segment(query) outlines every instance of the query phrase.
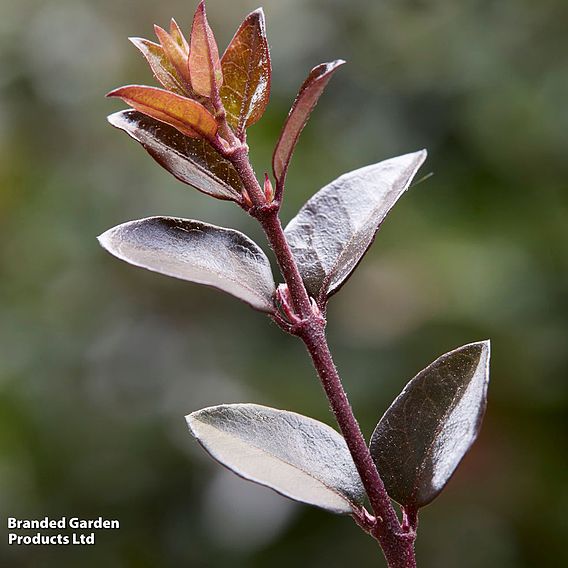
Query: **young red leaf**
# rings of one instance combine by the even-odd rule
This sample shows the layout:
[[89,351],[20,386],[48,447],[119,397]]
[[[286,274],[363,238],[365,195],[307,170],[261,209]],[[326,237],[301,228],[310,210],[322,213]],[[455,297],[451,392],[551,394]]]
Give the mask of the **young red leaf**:
[[171,126],[134,110],[129,109],[112,114],[108,118],[110,123],[127,134],[142,145],[151,156],[164,168],[182,182],[190,185],[202,192],[218,199],[242,202],[244,189],[240,178],[230,162],[218,154],[215,150],[205,139],[189,138]]
[[211,29],[207,20],[204,1],[199,4],[194,17],[191,35],[191,44],[189,58],[189,72],[191,79],[192,88],[199,94],[210,98],[218,88],[222,85],[223,78],[217,45]]
[[189,45],[184,35],[176,21],[172,18],[170,22],[170,35],[182,49],[184,53],[189,54]]
[[184,95],[185,91],[182,79],[166,55],[162,46],[143,38],[131,37],[130,40],[141,52],[149,64],[155,77],[164,88],[177,94]]
[[277,186],[281,188],[283,186],[289,163],[299,137],[320,97],[332,76],[339,67],[345,63],[342,59],[333,62],[321,64],[312,69],[309,75],[302,85],[285,122],[273,154],[273,171],[277,182]]
[[262,9],[258,9],[247,16],[237,31],[222,57],[221,62],[224,82],[220,92],[227,115],[228,122],[236,131],[238,135],[261,118],[267,106],[270,94],[271,66],[269,51],[266,35],[264,14]]
[[159,26],[155,25],[154,28],[156,34],[168,59],[174,67],[181,78],[185,87],[187,88],[191,85],[188,67],[189,48],[185,49],[185,47],[177,41],[165,30]]
[[212,139],[217,131],[217,123],[209,111],[198,102],[158,88],[144,86],[132,85],[119,88],[108,93],[108,97],[118,97],[137,110],[156,119],[171,125],[184,134],[191,137],[201,137]]

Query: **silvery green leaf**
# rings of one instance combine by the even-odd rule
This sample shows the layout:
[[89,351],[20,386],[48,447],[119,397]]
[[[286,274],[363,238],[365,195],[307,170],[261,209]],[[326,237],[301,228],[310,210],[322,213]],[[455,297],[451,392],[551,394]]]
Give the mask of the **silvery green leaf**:
[[113,255],[134,265],[181,279],[211,286],[229,293],[261,311],[273,312],[273,297],[275,286],[269,261],[260,247],[242,233],[197,221],[171,217],[151,217],[118,225],[99,236],[99,243]]
[[463,346],[440,357],[410,381],[381,419],[371,438],[370,450],[390,497],[406,508],[416,509],[429,503],[440,493],[475,440],[479,432],[486,405],[489,370],[490,347],[489,340]]
[[379,227],[389,211],[409,186],[415,174],[426,158],[426,150],[397,157],[344,174],[315,194],[300,210],[298,214],[288,225],[285,231],[308,292],[321,304],[347,280],[370,246]]
[[108,117],[109,124],[123,131],[142,145],[151,156],[163,167],[181,181],[194,187],[204,193],[220,199],[241,202],[242,183],[236,171],[230,162],[224,158],[204,139],[186,136],[171,126],[135,110],[125,110],[113,114]]
[[326,424],[295,413],[253,404],[232,404],[211,407],[192,413],[186,417],[191,432],[212,457],[245,479],[267,486],[292,499],[319,507],[338,514],[349,514],[358,508],[364,497],[364,489],[344,439],[340,434]]

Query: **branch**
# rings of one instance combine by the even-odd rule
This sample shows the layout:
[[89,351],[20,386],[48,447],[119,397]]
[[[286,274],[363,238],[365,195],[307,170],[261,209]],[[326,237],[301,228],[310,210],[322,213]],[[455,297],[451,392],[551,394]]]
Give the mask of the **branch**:
[[368,448],[350,404],[333,361],[325,334],[325,319],[320,313],[313,310],[311,302],[283,230],[278,213],[280,204],[279,200],[268,204],[250,163],[245,146],[242,151],[233,151],[227,156],[237,171],[253,203],[249,213],[259,221],[275,254],[289,291],[291,302],[300,323],[293,326],[293,333],[302,339],[311,357],[340,429],[345,439],[370,501],[375,517],[373,526],[367,529],[380,543],[390,568],[414,568],[414,533],[404,532]]

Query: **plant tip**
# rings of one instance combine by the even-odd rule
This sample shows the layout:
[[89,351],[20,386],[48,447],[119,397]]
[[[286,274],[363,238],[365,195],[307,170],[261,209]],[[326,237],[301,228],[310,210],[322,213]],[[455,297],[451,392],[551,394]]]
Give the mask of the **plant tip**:
[[108,249],[107,243],[108,237],[108,231],[105,231],[96,237],[98,242],[102,248],[109,250]]

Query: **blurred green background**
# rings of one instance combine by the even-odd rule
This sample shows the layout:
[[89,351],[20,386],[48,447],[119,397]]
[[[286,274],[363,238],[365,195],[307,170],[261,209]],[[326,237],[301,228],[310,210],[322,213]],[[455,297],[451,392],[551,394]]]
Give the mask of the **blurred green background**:
[[[195,5],[184,0],[2,0],[0,23],[0,507],[0,565],[9,567],[216,568],[383,566],[377,546],[348,520],[302,506],[232,476],[206,456],[187,432],[184,415],[200,407],[225,402],[254,402],[293,410],[333,423],[324,398],[302,347],[248,307],[221,293],[129,267],[99,249],[95,236],[119,222],[156,214],[178,215],[238,228],[266,245],[254,224],[234,205],[215,201],[180,183],[154,163],[138,145],[106,124],[105,116],[123,106],[103,95],[112,88],[129,83],[155,84],[148,68],[126,36],[152,37],[152,23],[166,24],[173,15],[187,31]],[[312,66],[341,56],[349,61],[331,83],[302,138],[291,168],[283,216],[287,221],[312,193],[345,171],[427,146],[431,155],[421,173],[434,172],[434,177],[412,189],[390,215],[365,261],[329,308],[329,336],[344,381],[366,436],[406,381],[440,354],[469,341],[491,338],[493,354],[489,409],[481,437],[441,497],[423,511],[417,547],[420,568],[568,566],[567,540],[568,202],[568,3],[564,0],[382,0],[264,0],[274,71],[271,103],[264,119],[250,130],[249,140],[258,175],[268,168],[272,148],[295,92]],[[117,518],[122,529],[98,532],[95,547],[7,547],[5,516],[41,518],[47,515]],[[209,0],[208,13],[222,50],[255,0]]]

